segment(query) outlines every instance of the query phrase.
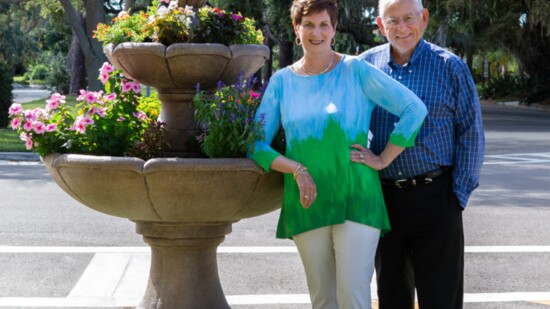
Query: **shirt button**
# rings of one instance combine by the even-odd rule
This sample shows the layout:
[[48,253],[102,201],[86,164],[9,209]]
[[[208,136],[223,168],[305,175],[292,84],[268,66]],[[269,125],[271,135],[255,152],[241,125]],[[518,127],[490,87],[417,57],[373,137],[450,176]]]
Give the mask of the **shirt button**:
[[399,76],[398,79],[402,79],[402,76]]
[[413,71],[414,70],[409,70],[409,73],[412,73]]

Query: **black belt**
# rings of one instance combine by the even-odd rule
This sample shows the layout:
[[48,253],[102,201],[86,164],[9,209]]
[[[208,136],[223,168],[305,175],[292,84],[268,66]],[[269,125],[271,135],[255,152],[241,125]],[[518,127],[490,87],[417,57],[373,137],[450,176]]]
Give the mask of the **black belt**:
[[399,179],[381,179],[381,184],[383,185],[395,187],[401,189],[425,185],[432,183],[434,180],[443,175],[450,169],[446,167],[431,171],[424,174],[409,178]]

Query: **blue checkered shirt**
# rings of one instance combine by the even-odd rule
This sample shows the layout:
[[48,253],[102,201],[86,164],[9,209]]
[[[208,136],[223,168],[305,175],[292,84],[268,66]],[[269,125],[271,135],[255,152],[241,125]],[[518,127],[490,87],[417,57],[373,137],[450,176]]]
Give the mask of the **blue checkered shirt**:
[[[484,154],[484,135],[478,94],[468,68],[460,58],[446,50],[425,41],[421,40],[409,62],[404,65],[397,64],[390,58],[390,45],[386,44],[370,49],[359,56],[371,63],[413,91],[427,106],[428,114],[415,142],[415,146],[407,149],[389,166],[380,172],[381,179],[399,179],[417,176],[444,166],[453,167],[453,188],[461,206],[465,208],[472,191],[477,187]],[[371,130],[373,134],[372,149],[375,153],[380,153],[384,148],[397,121],[397,117],[377,107],[372,114]]]

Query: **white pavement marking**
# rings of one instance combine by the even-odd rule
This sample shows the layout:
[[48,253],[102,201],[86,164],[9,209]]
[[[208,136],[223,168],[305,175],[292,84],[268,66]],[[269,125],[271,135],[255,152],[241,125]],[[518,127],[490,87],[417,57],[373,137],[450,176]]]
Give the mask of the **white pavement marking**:
[[[98,297],[64,298],[60,297],[0,297],[0,307],[50,307],[71,308],[80,307],[84,308],[99,307],[136,307],[139,303],[140,299],[129,297],[128,298]],[[310,304],[309,294],[263,294],[261,295],[234,295],[226,296],[229,305],[263,305],[286,304]],[[550,292],[508,292],[504,293],[465,293],[464,298],[464,303],[501,302],[548,301],[550,298]]]
[[[0,307],[58,307],[62,308],[87,307],[127,307],[136,306],[140,301],[145,291],[148,277],[150,261],[150,247],[60,247],[0,246],[0,253],[71,253],[75,254],[88,253],[95,254],[76,285],[67,297],[0,297]],[[228,295],[227,300],[230,305],[263,305],[286,304],[310,304],[309,296],[305,294],[268,294],[266,295]],[[545,301],[550,300],[550,292],[510,292],[506,293],[465,293],[465,303],[494,302]],[[550,252],[550,246],[466,246],[466,252],[473,253],[503,253]],[[225,247],[218,247],[218,253],[297,253],[296,247],[292,246],[260,247]],[[373,301],[377,299],[375,279],[371,287]]]
[[[131,247],[78,247],[74,246],[70,247],[52,246],[0,246],[0,254],[5,253],[95,253],[150,253],[150,247],[143,246]],[[544,246],[465,246],[465,252],[470,253],[545,253],[550,252],[550,246]],[[297,253],[296,246],[219,246],[217,253]]]
[[546,163],[550,162],[550,153],[522,153],[520,154],[515,154],[493,155],[486,155],[484,165],[501,165],[516,164],[539,163]]

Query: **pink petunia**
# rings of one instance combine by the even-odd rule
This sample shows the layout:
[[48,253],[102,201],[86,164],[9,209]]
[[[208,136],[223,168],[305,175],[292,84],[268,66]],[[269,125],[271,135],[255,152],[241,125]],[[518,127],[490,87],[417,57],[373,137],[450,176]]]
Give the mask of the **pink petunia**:
[[31,150],[33,146],[33,142],[31,137],[29,136],[27,136],[25,141],[26,143],[26,148],[27,150]]
[[11,120],[10,124],[11,128],[15,130],[15,129],[19,129],[21,126],[22,120],[19,118],[15,118]]
[[22,113],[23,111],[21,104],[14,103],[10,106],[9,111],[9,115],[18,115]]
[[58,93],[55,93],[51,95],[50,100],[52,101],[56,101],[62,104],[67,102],[65,101],[66,97]]
[[83,89],[80,89],[80,94],[77,98],[77,101],[82,101],[86,99],[87,92]]
[[82,117],[81,120],[84,124],[89,125],[93,124],[94,123],[93,119],[89,118],[91,117],[85,116],[87,117]]
[[117,120],[118,122],[122,122],[126,120],[126,118],[122,116],[120,116]]
[[88,103],[93,103],[98,101],[98,98],[97,93],[93,92],[88,92],[87,94],[86,92],[85,98]]
[[34,121],[38,118],[37,117],[35,110],[25,110],[24,113],[25,118],[29,120]]
[[128,92],[133,89],[132,88],[131,82],[127,82],[123,84],[122,88],[122,92]]
[[47,111],[51,111],[57,109],[59,107],[60,103],[59,101],[53,100],[47,100],[46,109]]
[[[108,74],[113,72],[114,70],[113,66],[109,63],[105,61],[100,69],[100,73],[104,73]],[[123,12],[122,10],[121,13]]]
[[46,130],[46,125],[45,127],[44,123],[38,121],[34,123],[33,127],[34,131],[38,134],[43,134]]
[[100,72],[99,78],[102,84],[106,84],[109,79],[109,74],[102,72],[101,74]]
[[132,83],[132,89],[134,93],[140,93],[141,89],[141,85],[138,83]]
[[28,120],[27,120],[23,126],[23,129],[28,132],[32,130],[33,128],[33,122]]
[[117,96],[116,93],[111,93],[109,94],[105,96],[104,95],[104,99],[108,101],[112,101],[112,100],[116,99]]
[[54,124],[50,124],[46,125],[46,132],[52,132],[57,130],[57,124],[53,123]]
[[102,108],[97,108],[95,112],[97,115],[103,118],[105,117],[106,113],[104,109]]
[[146,113],[142,111],[138,111],[140,112],[135,112],[134,111],[133,116],[139,119],[140,120],[146,120],[148,118]]

